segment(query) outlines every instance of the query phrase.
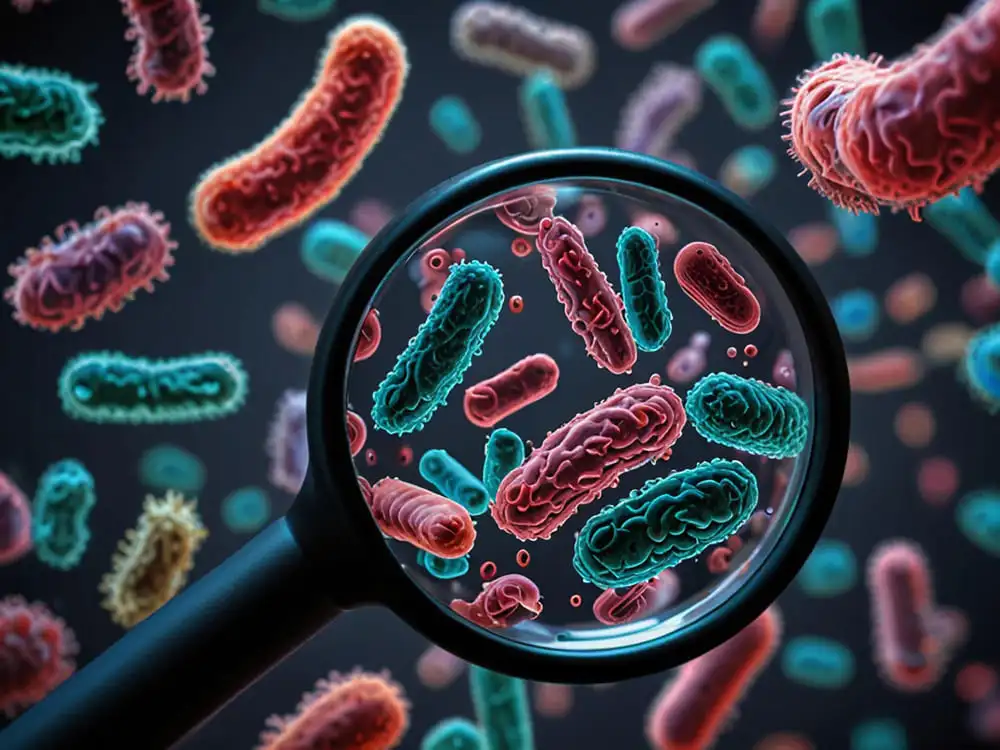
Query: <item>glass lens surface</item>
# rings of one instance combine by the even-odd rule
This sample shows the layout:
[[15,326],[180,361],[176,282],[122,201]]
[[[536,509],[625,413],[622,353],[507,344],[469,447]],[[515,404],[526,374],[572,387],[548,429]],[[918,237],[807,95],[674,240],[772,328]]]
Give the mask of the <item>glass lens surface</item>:
[[372,300],[348,379],[349,425],[357,475],[387,544],[414,581],[456,616],[512,640],[562,651],[586,651],[649,643],[705,616],[753,579],[795,510],[817,431],[805,330],[766,259],[726,224],[695,205],[649,187],[614,181],[581,179],[526,186],[467,208],[412,247]]

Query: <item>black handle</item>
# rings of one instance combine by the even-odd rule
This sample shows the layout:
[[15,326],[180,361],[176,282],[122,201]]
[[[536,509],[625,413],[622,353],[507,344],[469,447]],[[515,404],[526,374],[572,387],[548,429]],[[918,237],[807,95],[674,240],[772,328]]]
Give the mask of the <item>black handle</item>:
[[121,734],[126,726],[141,733],[137,744],[152,750],[170,747],[221,709],[224,705],[317,632],[340,611],[319,582],[317,573],[307,563],[284,517],[271,524],[236,553],[127,634],[0,734],[0,748],[7,750],[62,750],[73,747],[117,748],[136,745],[135,736],[128,740]]

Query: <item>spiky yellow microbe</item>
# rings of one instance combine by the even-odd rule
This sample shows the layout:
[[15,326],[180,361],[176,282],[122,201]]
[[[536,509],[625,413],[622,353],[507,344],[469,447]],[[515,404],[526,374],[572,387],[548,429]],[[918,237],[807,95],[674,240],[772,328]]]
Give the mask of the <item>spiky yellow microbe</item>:
[[98,590],[106,596],[101,605],[110,611],[112,620],[126,628],[131,628],[149,616],[171,599],[187,583],[187,575],[193,567],[195,554],[208,534],[196,510],[197,500],[186,501],[182,494],[169,490],[162,500],[148,494],[135,529],[129,529],[112,559],[112,570],[103,577]]

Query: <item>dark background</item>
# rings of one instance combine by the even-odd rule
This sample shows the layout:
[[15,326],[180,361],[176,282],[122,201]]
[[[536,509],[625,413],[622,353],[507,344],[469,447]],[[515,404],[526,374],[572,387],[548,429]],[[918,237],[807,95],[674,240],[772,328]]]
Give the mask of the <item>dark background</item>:
[[[312,78],[327,32],[342,18],[357,11],[382,14],[403,33],[413,67],[401,107],[359,176],[322,215],[343,218],[358,199],[374,196],[398,208],[441,180],[482,161],[526,149],[512,77],[456,60],[448,43],[451,2],[342,1],[328,18],[308,24],[292,24],[258,13],[250,1],[205,3],[216,32],[208,47],[217,73],[207,94],[187,104],[155,104],[136,95],[124,72],[132,46],[122,38],[127,25],[116,2],[57,0],[25,17],[0,7],[0,61],[60,69],[101,86],[96,95],[106,117],[99,148],[86,148],[81,165],[36,166],[24,159],[0,162],[0,263],[7,264],[68,218],[88,221],[95,207],[142,199],[166,214],[180,243],[171,281],[79,333],[47,335],[0,320],[0,466],[32,493],[36,479],[52,461],[73,456],[84,462],[96,477],[99,500],[90,520],[94,538],[80,567],[60,574],[29,557],[0,573],[0,591],[45,601],[74,628],[82,645],[79,661],[86,662],[121,635],[100,606],[96,586],[124,529],[134,524],[142,494],[135,470],[141,451],[158,442],[175,442],[200,455],[210,470],[200,509],[213,533],[198,557],[195,578],[242,543],[221,525],[218,504],[234,487],[267,483],[263,443],[275,400],[283,389],[305,385],[308,362],[278,349],[270,333],[271,312],[282,302],[296,299],[321,315],[334,289],[308,274],[298,259],[298,230],[248,258],[230,258],[201,247],[186,221],[189,189],[208,166],[256,143],[282,120]],[[871,474],[859,488],[845,489],[827,533],[850,543],[861,562],[884,539],[900,536],[918,539],[932,561],[939,603],[964,609],[972,623],[970,638],[939,685],[926,694],[907,696],[884,687],[871,661],[869,607],[863,584],[835,600],[809,600],[794,588],[781,599],[787,633],[829,635],[852,646],[859,670],[850,688],[836,693],[798,688],[773,666],[755,683],[719,750],[746,748],[773,731],[804,731],[820,750],[847,748],[850,726],[868,717],[895,717],[907,725],[910,747],[943,750],[977,747],[966,731],[967,710],[951,689],[957,667],[971,660],[999,663],[996,562],[969,544],[956,529],[951,508],[930,509],[916,496],[916,466],[926,455],[946,455],[962,467],[961,493],[996,481],[990,445],[997,437],[995,423],[971,401],[949,367],[932,371],[918,387],[899,394],[855,397],[854,438],[871,456]],[[213,423],[172,427],[96,427],[64,418],[55,396],[55,379],[65,360],[77,351],[118,348],[155,357],[221,348],[242,358],[252,376],[249,403],[237,417]],[[406,748],[415,748],[428,726],[449,715],[472,715],[464,679],[440,694],[421,687],[412,668],[426,643],[381,610],[345,616],[226,709],[184,747],[251,747],[268,713],[292,711],[301,693],[329,669],[388,668],[403,684],[414,708]],[[535,0],[530,9],[589,29],[599,46],[598,70],[589,84],[569,95],[581,144],[610,144],[621,106],[655,61],[690,62],[696,46],[710,34],[727,30],[747,39],[753,2],[724,2],[646,53],[626,53],[609,40],[610,1]],[[870,258],[836,257],[815,272],[830,295],[862,284],[877,292],[915,268],[933,275],[940,295],[932,314],[906,327],[885,321],[872,340],[850,351],[863,352],[891,345],[916,346],[931,324],[965,319],[958,303],[960,284],[978,271],[928,227],[888,215],[880,220],[880,249]],[[663,680],[653,677],[599,693],[577,688],[575,709],[566,720],[535,719],[538,748],[643,747],[642,716]],[[890,1],[863,4],[868,48],[894,57],[938,29],[947,11],[960,11],[961,3]],[[755,141],[780,149],[778,125],[753,137],[737,129],[708,91],[703,112],[678,140],[711,176],[734,148]],[[427,111],[433,101],[446,92],[464,96],[484,127],[483,145],[470,157],[453,156],[428,132]],[[778,178],[753,203],[781,229],[825,218],[825,206],[783,158]],[[937,436],[927,450],[907,450],[893,435],[892,416],[909,399],[931,404],[938,421]],[[799,71],[813,62],[800,19],[780,53],[762,57],[777,89],[786,91]],[[273,489],[276,512],[291,500]],[[998,193],[987,190],[985,200],[995,208]]]

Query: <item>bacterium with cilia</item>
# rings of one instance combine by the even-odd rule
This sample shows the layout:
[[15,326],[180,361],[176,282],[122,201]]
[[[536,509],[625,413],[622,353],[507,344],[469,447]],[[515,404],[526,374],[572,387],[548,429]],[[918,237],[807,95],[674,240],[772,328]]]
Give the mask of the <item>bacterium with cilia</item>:
[[617,240],[617,256],[626,321],[633,334],[638,349],[647,352],[659,351],[670,337],[672,330],[672,316],[665,291],[665,285],[659,267],[659,250],[656,239],[642,227],[631,226],[624,229]]
[[989,413],[994,414],[1000,411],[1000,324],[995,324],[978,331],[968,342],[959,369],[960,378],[966,385],[972,395]]
[[65,459],[52,464],[40,478],[32,506],[32,536],[37,557],[44,563],[59,570],[69,570],[79,564],[91,538],[88,522],[90,513],[96,502],[94,478],[81,462],[74,459]]

